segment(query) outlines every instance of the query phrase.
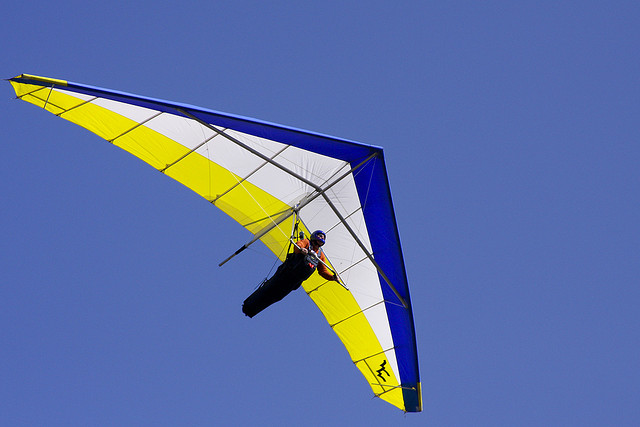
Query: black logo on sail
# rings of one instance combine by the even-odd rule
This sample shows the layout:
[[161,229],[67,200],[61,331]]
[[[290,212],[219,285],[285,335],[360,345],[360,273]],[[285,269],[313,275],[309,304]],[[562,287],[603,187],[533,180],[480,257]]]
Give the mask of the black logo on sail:
[[383,376],[382,373],[386,374],[387,377],[390,377],[390,375],[387,371],[385,366],[386,366],[387,361],[385,359],[381,364],[379,369],[375,372],[377,372],[377,376],[380,377],[382,381],[386,382],[386,380]]

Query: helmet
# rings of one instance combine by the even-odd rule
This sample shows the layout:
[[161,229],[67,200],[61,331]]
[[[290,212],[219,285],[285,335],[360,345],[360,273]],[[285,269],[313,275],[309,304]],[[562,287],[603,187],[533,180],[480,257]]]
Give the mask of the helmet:
[[316,230],[311,234],[310,239],[312,241],[316,240],[315,241],[319,242],[320,246],[324,245],[325,243],[326,235],[323,231],[319,230]]

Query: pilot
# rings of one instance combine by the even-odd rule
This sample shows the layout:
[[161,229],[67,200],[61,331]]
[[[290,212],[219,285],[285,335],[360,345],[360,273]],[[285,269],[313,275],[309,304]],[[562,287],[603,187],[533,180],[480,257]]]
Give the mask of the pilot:
[[252,317],[274,303],[282,299],[291,292],[295,290],[317,270],[322,277],[329,281],[338,281],[338,277],[326,265],[326,258],[321,247],[325,244],[326,234],[320,230],[315,230],[308,239],[302,239],[296,242],[293,253],[289,254],[284,262],[277,270],[273,276],[261,284],[259,288],[244,301],[242,309],[246,316]]

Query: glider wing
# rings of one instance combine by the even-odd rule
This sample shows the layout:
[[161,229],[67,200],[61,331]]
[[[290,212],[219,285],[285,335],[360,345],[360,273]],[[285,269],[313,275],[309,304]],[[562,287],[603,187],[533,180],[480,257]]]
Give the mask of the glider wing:
[[330,237],[324,250],[331,267],[338,272],[346,287],[315,275],[303,284],[304,289],[323,313],[329,324],[344,344],[353,362],[365,377],[375,395],[407,412],[420,412],[422,407],[414,324],[407,279],[383,155],[381,148],[261,121],[182,104],[54,79],[23,74],[10,80],[18,97],[87,129],[144,161],[159,171],[183,184],[223,211],[248,230],[277,256],[283,257],[289,244],[294,217],[301,218],[302,228],[308,235],[311,227],[324,229]]

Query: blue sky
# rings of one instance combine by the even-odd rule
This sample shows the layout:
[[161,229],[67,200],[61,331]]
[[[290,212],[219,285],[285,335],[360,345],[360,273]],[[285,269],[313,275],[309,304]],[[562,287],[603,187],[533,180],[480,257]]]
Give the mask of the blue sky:
[[2,78],[31,73],[196,105],[383,146],[409,278],[416,327],[425,412],[406,415],[376,398],[309,297],[298,291],[251,321],[241,314],[240,305],[275,263],[264,248],[256,248],[218,269],[217,264],[248,239],[244,230],[196,195],[86,131],[17,100],[7,82],[0,97],[2,205],[0,345],[0,417],[6,425],[581,425],[637,425],[640,421],[640,314],[639,86],[640,64],[638,53],[640,6],[635,2],[423,2],[418,6],[386,2],[324,1],[313,5],[296,2],[67,2],[4,5],[0,28],[3,44]]

